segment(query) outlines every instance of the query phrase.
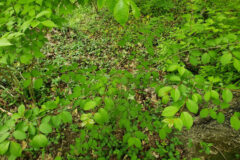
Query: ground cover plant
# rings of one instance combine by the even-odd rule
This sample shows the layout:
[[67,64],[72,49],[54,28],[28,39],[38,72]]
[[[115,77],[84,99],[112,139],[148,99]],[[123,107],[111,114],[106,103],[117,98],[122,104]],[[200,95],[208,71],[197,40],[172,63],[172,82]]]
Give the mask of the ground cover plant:
[[[35,0],[6,0],[0,3],[0,99],[0,159],[80,159],[87,160],[96,159],[100,160],[111,159],[164,159],[239,159],[240,149],[239,135],[240,123],[239,97],[240,87],[240,0],[151,0],[147,1],[129,0],[55,0],[48,1]],[[220,135],[220,141],[203,137],[196,141],[188,133],[194,133],[196,126],[203,125],[203,132],[208,132],[208,126],[213,123],[211,130],[216,138]],[[225,137],[221,135],[222,126],[227,128]]]

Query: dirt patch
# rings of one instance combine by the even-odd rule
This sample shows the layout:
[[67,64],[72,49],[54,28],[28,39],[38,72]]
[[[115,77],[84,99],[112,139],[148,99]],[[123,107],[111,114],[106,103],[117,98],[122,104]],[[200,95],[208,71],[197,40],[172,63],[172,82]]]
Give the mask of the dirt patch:
[[[227,112],[226,113],[226,119],[224,123],[220,124],[215,120],[209,118],[205,119],[199,121],[197,116],[196,121],[197,121],[190,130],[185,130],[179,137],[183,144],[186,144],[184,148],[185,156],[186,154],[187,159],[190,159],[194,157],[199,157],[203,160],[239,160],[239,158],[236,158],[236,154],[240,154],[240,131],[237,131],[233,129],[230,125],[230,118],[233,113],[237,111],[238,112],[240,108],[240,95],[235,93],[235,97],[231,106]],[[200,153],[199,150],[201,150],[200,142],[212,143],[213,145],[210,149],[210,154]],[[189,139],[193,140],[192,141],[192,147],[188,147]]]

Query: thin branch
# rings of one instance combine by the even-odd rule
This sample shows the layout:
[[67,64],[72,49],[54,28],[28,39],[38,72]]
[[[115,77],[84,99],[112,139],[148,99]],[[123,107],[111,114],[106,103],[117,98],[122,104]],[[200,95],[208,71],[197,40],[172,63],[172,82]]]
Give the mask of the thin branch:
[[0,86],[3,90],[4,88],[4,92],[5,90],[10,96],[15,97],[15,96],[11,94],[8,90],[8,89],[1,85]]
[[12,113],[8,112],[8,111],[0,107],[0,111],[4,112],[2,113],[7,113],[8,116],[12,116]]
[[221,149],[220,151],[217,147],[213,146],[212,147],[214,148],[219,152],[224,159],[225,160],[227,160],[225,156],[221,151]]

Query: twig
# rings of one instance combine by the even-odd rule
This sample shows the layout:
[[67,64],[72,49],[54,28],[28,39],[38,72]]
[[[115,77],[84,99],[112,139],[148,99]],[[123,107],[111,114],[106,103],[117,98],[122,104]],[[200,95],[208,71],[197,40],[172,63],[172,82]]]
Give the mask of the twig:
[[221,154],[224,159],[225,160],[227,160],[223,153],[221,152],[222,151],[217,148],[218,147],[212,146],[213,147]]
[[8,116],[12,116],[12,113],[11,113],[6,110],[2,108],[0,108],[0,112],[1,111],[8,114]]
[[8,91],[9,90],[4,87],[5,86],[0,85],[0,87],[6,91],[7,93],[13,97],[16,97],[14,96]]

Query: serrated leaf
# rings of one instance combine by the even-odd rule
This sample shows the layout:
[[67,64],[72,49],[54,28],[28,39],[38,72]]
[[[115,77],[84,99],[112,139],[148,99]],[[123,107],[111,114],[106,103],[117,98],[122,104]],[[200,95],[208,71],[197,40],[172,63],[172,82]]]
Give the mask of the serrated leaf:
[[32,55],[30,54],[25,54],[21,56],[20,59],[21,63],[25,64],[29,64],[30,63],[32,59]]
[[172,106],[171,106],[164,108],[164,109],[162,113],[162,116],[169,117],[174,116],[178,111],[179,110],[178,107]]
[[0,137],[0,143],[7,139],[9,137],[10,133],[8,132],[4,132]]
[[221,124],[225,121],[225,115],[221,112],[219,112],[217,116],[217,122]]
[[200,111],[200,116],[201,118],[205,118],[209,115],[209,111],[208,108],[205,108]]
[[109,116],[106,110],[102,108],[96,113],[95,112],[94,119],[95,121],[100,124],[105,124],[103,123],[108,122],[109,118]]
[[0,38],[0,47],[12,46],[10,45],[12,45],[8,40],[4,38]]
[[174,118],[174,127],[178,129],[180,131],[181,131],[183,126],[183,122],[180,118],[176,118],[175,120]]
[[137,148],[141,148],[141,143],[140,139],[139,139],[135,137],[130,137],[128,140],[128,145],[129,147],[136,146]]
[[222,56],[220,59],[220,60],[223,65],[227,65],[227,64],[231,63],[232,58],[232,54],[228,53],[227,53],[223,55]]
[[196,114],[198,111],[198,104],[194,101],[190,99],[188,99],[188,102],[187,100],[186,105],[189,111]]
[[166,86],[164,87],[160,89],[159,88],[158,95],[160,97],[162,97],[168,94],[168,92],[171,92],[169,91],[173,88],[169,86]]
[[187,70],[183,67],[179,67],[178,69],[178,73],[180,74],[181,77],[185,72]]
[[41,22],[44,26],[52,28],[53,27],[57,27],[57,26],[53,21],[49,20],[46,20]]
[[240,59],[240,51],[233,51],[233,55],[238,59]]
[[172,72],[177,70],[179,66],[177,65],[179,64],[171,64],[167,69],[168,72]]
[[210,102],[209,101],[211,97],[211,93],[212,92],[208,91],[204,94],[204,99],[206,102]]
[[10,154],[16,157],[20,157],[22,153],[22,149],[20,144],[12,141],[10,144],[9,150]]
[[10,142],[9,141],[5,141],[1,143],[0,144],[0,155],[4,155],[8,150]]
[[42,11],[38,14],[37,14],[36,18],[39,18],[46,15],[48,18],[51,14],[51,11],[49,10],[45,10],[43,11]]
[[43,123],[39,126],[39,130],[43,133],[48,134],[52,132],[52,126],[48,123]]
[[232,128],[236,129],[234,130],[239,130],[240,128],[240,121],[237,116],[233,115],[230,119],[230,121]]
[[164,129],[160,129],[159,134],[160,139],[162,139],[162,140],[166,138],[167,136],[167,134],[165,130]]
[[123,0],[118,0],[118,1],[114,8],[114,16],[115,20],[121,24],[122,25],[123,25],[128,21],[129,13],[129,7],[127,3]]
[[168,95],[166,95],[162,97],[162,102],[163,104],[167,104],[169,102],[170,98]]
[[238,60],[235,58],[233,62],[233,65],[238,72],[240,72],[240,60]]
[[169,75],[169,80],[175,82],[180,82],[181,81],[181,77],[180,77],[176,75],[171,75],[170,77]]
[[38,89],[37,90],[41,88],[43,84],[43,79],[39,78],[40,79],[36,79],[34,82],[34,89]]
[[97,5],[99,9],[103,8],[104,4],[105,4],[106,0],[97,0]]
[[172,90],[171,93],[171,97],[173,98],[174,102],[178,101],[181,95],[179,90],[180,89],[176,88]]
[[232,90],[226,89],[224,89],[222,95],[222,99],[223,97],[224,102],[229,103],[232,101],[233,95],[231,91]]
[[48,140],[46,136],[42,134],[39,134],[33,137],[35,138],[32,139],[32,143],[31,143],[33,147],[38,148],[47,146],[48,142]]
[[210,114],[211,118],[216,119],[217,119],[217,112],[215,110],[211,109],[210,110]]
[[139,18],[140,16],[140,10],[137,6],[133,1],[130,1],[131,6],[132,10],[132,12],[135,18]]
[[205,64],[209,63],[211,58],[208,53],[206,53],[202,55],[202,60],[203,64]]
[[61,118],[64,124],[65,123],[72,123],[72,114],[70,112],[64,111],[61,113]]
[[83,109],[86,110],[90,110],[95,108],[96,106],[96,102],[94,101],[90,101],[86,103],[85,104]]
[[191,115],[187,112],[182,112],[180,117],[182,121],[184,126],[188,129],[190,129],[192,127],[193,123],[193,119]]
[[18,107],[18,111],[19,115],[23,116],[25,111],[25,106],[23,104]]
[[229,108],[230,104],[225,102],[224,102],[220,104],[221,108],[221,109],[225,109]]
[[59,115],[55,116],[52,116],[51,121],[52,125],[57,128],[61,125],[62,121],[61,116]]
[[217,91],[213,90],[211,92],[211,96],[213,99],[217,99],[218,100],[219,99],[219,95]]
[[20,130],[17,130],[13,132],[13,135],[15,139],[19,140],[23,140],[27,138],[27,137],[26,133]]

